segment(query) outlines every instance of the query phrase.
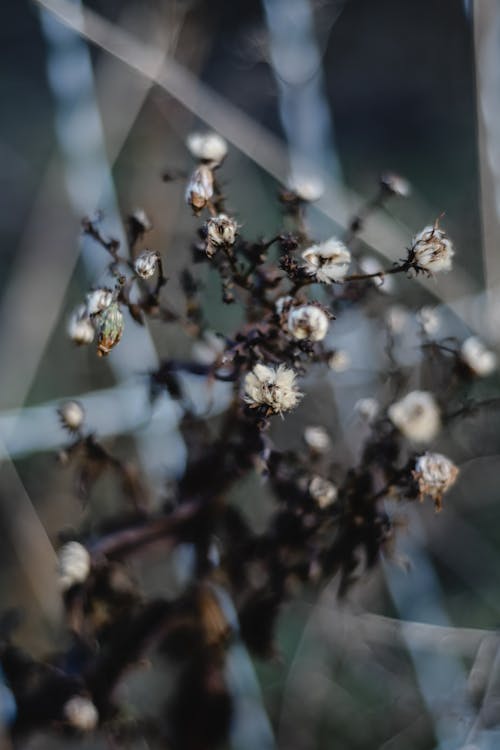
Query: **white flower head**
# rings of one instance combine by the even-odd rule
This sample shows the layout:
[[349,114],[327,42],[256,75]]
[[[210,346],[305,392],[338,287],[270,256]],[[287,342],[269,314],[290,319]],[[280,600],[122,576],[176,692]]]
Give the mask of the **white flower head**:
[[304,431],[304,440],[308,447],[314,452],[319,454],[326,453],[330,448],[332,444],[329,434],[324,427],[311,425],[306,427]]
[[472,336],[464,341],[461,348],[461,356],[462,360],[473,373],[480,377],[485,377],[489,375],[496,369],[497,363],[497,358],[495,353],[487,349],[484,343],[478,337]]
[[132,213],[130,217],[132,220],[143,233],[150,231],[152,229],[153,225],[150,219],[143,208],[136,208]]
[[439,409],[434,397],[429,391],[412,391],[400,400],[391,405],[388,410],[389,418],[405,437],[415,442],[424,443],[432,441],[440,430],[441,422]]
[[354,405],[354,409],[361,419],[369,424],[373,423],[377,416],[380,410],[379,402],[374,398],[370,397],[366,397],[358,400]]
[[154,274],[158,266],[159,258],[159,254],[157,251],[147,250],[143,250],[136,258],[134,262],[134,271],[140,278],[147,279],[151,278]]
[[313,202],[319,199],[324,194],[324,182],[318,175],[305,175],[298,175],[294,178],[291,178],[289,182],[289,189],[301,200],[307,202]]
[[415,468],[412,475],[418,484],[419,493],[422,499],[426,495],[431,497],[435,503],[437,511],[441,510],[442,495],[454,484],[457,478],[459,471],[456,465],[444,455],[437,453],[425,453],[417,458]]
[[84,582],[88,576],[91,566],[90,556],[86,548],[76,541],[72,541],[63,545],[59,551],[58,556],[58,564],[59,582],[62,589],[65,590],[76,584]]
[[108,308],[113,303],[113,293],[110,289],[104,288],[97,288],[99,289],[92,290],[86,294],[86,306],[88,315],[92,316],[97,314]]
[[333,351],[328,360],[328,364],[329,368],[335,372],[340,373],[347,371],[351,365],[351,356],[348,351],[340,349]]
[[328,331],[329,323],[329,317],[321,308],[315,305],[305,305],[293,308],[288,312],[287,326],[290,333],[295,339],[302,340],[319,341],[325,338]]
[[206,248],[206,252],[209,257],[213,256],[216,250],[220,247],[230,247],[234,244],[236,239],[238,226],[235,220],[222,213],[217,216],[211,218],[206,221],[205,228],[207,241]]
[[97,709],[91,700],[81,695],[74,695],[64,704],[63,711],[64,717],[68,723],[74,728],[82,732],[90,732],[97,726],[99,718]]
[[94,327],[87,310],[86,305],[80,305],[71,315],[68,321],[67,332],[70,339],[77,345],[86,345],[92,343],[95,333]]
[[192,208],[195,213],[201,211],[207,204],[213,196],[213,181],[214,183],[213,173],[210,167],[201,163],[194,171],[191,176],[186,189],[186,201]]
[[394,195],[405,198],[409,196],[411,192],[411,185],[404,177],[394,173],[388,172],[383,174],[380,179],[381,184],[386,190]]
[[188,135],[186,142],[187,147],[193,157],[202,161],[211,162],[216,164],[220,164],[227,154],[228,148],[227,143],[223,137],[216,133],[210,132],[194,132]]
[[[360,269],[363,274],[369,275],[383,272],[383,267],[379,261],[373,256],[365,256],[360,261]],[[383,293],[390,294],[394,289],[395,281],[394,277],[390,275],[384,276],[375,276],[370,280],[376,288]]]
[[417,321],[426,335],[431,336],[438,332],[441,322],[440,317],[435,308],[428,306],[424,306],[417,312]]
[[304,269],[308,275],[313,276],[319,282],[329,284],[335,281],[342,281],[346,275],[351,261],[351,254],[345,245],[339,240],[334,237],[324,242],[313,245],[307,249],[302,253],[302,257],[305,262]]
[[386,313],[386,322],[391,334],[396,335],[401,334],[408,322],[408,313],[405,307],[398,304],[394,304],[389,307]]
[[58,412],[62,425],[71,432],[78,431],[83,423],[85,417],[85,413],[83,408],[79,401],[71,400],[65,402],[59,407]]
[[337,499],[338,493],[337,487],[331,482],[316,474],[310,481],[308,490],[312,498],[316,501],[320,508],[325,508],[331,505]]
[[419,268],[423,269],[432,273],[451,270],[452,264],[452,259],[454,255],[454,251],[453,244],[444,231],[439,228],[436,223],[434,226],[427,226],[413,238],[411,248],[414,260]]
[[269,412],[281,414],[294,408],[300,400],[302,394],[298,389],[296,383],[296,373],[282,364],[277,367],[268,366],[258,363],[246,376],[244,382],[245,395],[244,400],[253,408],[266,406]]

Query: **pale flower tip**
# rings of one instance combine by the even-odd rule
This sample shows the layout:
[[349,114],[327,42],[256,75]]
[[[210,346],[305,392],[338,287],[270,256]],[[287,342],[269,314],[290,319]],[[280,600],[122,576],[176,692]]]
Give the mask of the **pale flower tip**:
[[411,193],[411,186],[408,180],[398,174],[390,172],[386,172],[381,175],[380,182],[381,186],[389,193],[396,196],[407,198]]
[[453,245],[446,233],[438,225],[438,221],[432,226],[427,226],[413,238],[411,247],[409,260],[414,264],[417,270],[422,270],[432,273],[447,271],[451,270],[452,266],[452,260],[455,253]]
[[323,340],[328,332],[329,324],[329,318],[322,308],[315,305],[304,305],[290,309],[287,321],[287,326],[290,333],[296,340],[307,340],[315,342]]
[[309,493],[321,509],[327,508],[336,501],[338,494],[337,487],[330,481],[316,474],[311,480],[309,484]]
[[134,262],[134,270],[137,275],[138,276],[143,279],[148,279],[154,276],[159,263],[159,254],[157,251],[147,250],[143,250],[136,258]]
[[439,313],[433,308],[429,306],[423,306],[418,312],[416,318],[422,330],[426,335],[431,336],[435,334],[439,330],[441,323]]
[[95,332],[92,321],[87,311],[86,305],[80,305],[71,315],[68,321],[67,330],[68,335],[74,344],[80,346],[90,344],[94,340]]
[[319,454],[326,453],[332,445],[330,437],[328,433],[324,427],[311,425],[306,427],[303,435],[305,443],[312,452]]
[[351,366],[351,356],[349,352],[345,350],[338,349],[331,354],[328,359],[328,367],[333,371],[337,373],[342,373],[348,370]]
[[412,391],[403,398],[390,406],[388,410],[388,417],[394,425],[406,438],[417,443],[426,443],[432,441],[439,432],[441,425],[440,411],[433,395],[426,391]]
[[64,718],[72,728],[82,732],[90,732],[95,729],[98,723],[99,719],[97,708],[90,699],[80,695],[73,695],[64,705],[63,710]]
[[436,511],[439,512],[442,508],[442,496],[454,485],[459,473],[459,469],[452,461],[442,454],[428,452],[418,457],[415,464],[415,469],[413,472],[413,477],[416,481],[418,486],[418,491],[421,499],[428,495],[434,502]]
[[72,541],[63,545],[58,552],[58,564],[59,584],[62,590],[66,590],[70,588],[74,585],[83,583],[88,577],[91,567],[91,561],[90,556],[86,548],[80,542]]
[[58,409],[58,413],[63,427],[72,432],[77,432],[82,425],[85,417],[85,413],[83,408],[79,401],[71,400],[63,403]]
[[336,238],[330,238],[329,240],[311,246],[302,253],[302,258],[305,262],[304,270],[310,276],[314,277],[317,282],[329,284],[342,281],[348,272],[351,259],[351,255],[345,244]]
[[212,162],[216,164],[220,164],[226,156],[228,149],[227,143],[223,137],[212,131],[206,132],[194,132],[188,135],[186,142],[187,147],[193,157],[205,162]]
[[460,353],[461,358],[464,363],[473,374],[479,377],[486,377],[492,373],[497,367],[497,357],[495,353],[489,350],[481,340],[475,336],[471,336],[464,341],[461,348]]
[[191,207],[195,214],[199,213],[207,204],[213,196],[214,192],[213,184],[214,180],[212,169],[208,166],[204,164],[200,164],[194,171],[191,176],[186,189],[186,201]]
[[290,190],[301,200],[305,202],[313,202],[320,199],[324,192],[324,183],[321,177],[317,175],[307,175],[298,175],[289,179],[288,184]]
[[380,410],[380,404],[375,398],[369,397],[359,399],[355,404],[354,409],[355,413],[365,422],[368,424],[372,424],[378,415]]

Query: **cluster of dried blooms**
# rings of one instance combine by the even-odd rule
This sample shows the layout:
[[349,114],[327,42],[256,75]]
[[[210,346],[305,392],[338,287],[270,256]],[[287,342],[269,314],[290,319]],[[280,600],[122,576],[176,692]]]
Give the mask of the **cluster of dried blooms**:
[[[197,262],[210,264],[219,272],[223,302],[242,305],[245,323],[229,338],[216,335],[205,326],[199,298],[200,283],[187,271],[181,280],[187,303],[184,312],[171,309],[160,252],[139,247],[152,224],[142,209],[129,216],[128,248],[102,234],[99,220],[85,219],[82,230],[109,254],[114,288],[92,289],[70,319],[68,332],[75,345],[89,345],[96,339],[98,355],[106,355],[120,342],[127,310],[134,324],[153,318],[182,326],[195,342],[193,362],[166,360],[150,376],[152,399],[164,388],[184,408],[183,429],[188,451],[188,467],[161,510],[149,511],[143,483],[133,467],[114,458],[86,427],[83,407],[73,400],[60,406],[60,417],[72,440],[61,457],[76,471],[78,493],[85,499],[102,472],[111,471],[118,480],[132,510],[61,544],[59,552],[59,577],[71,639],[69,649],[46,661],[33,660],[5,638],[1,653],[4,672],[17,703],[14,736],[49,726],[61,732],[82,733],[101,728],[111,737],[128,738],[139,735],[163,746],[193,750],[216,747],[225,739],[231,723],[231,696],[225,673],[225,657],[232,638],[240,637],[252,653],[265,658],[274,652],[274,625],[282,605],[301,584],[316,586],[338,574],[342,594],[359,574],[359,560],[369,567],[392,548],[395,525],[387,502],[430,498],[440,511],[444,495],[457,480],[458,470],[450,458],[433,451],[432,444],[452,414],[452,395],[444,404],[437,392],[400,389],[386,405],[367,395],[356,403],[355,411],[366,426],[366,440],[359,465],[339,468],[332,455],[333,436],[320,424],[305,427],[301,452],[279,451],[269,430],[275,417],[286,419],[300,404],[305,392],[304,375],[314,367],[343,372],[350,368],[349,354],[335,346],[335,322],[349,306],[381,293],[390,298],[390,281],[395,274],[431,275],[452,269],[453,244],[437,221],[414,236],[403,260],[385,270],[377,259],[359,255],[356,242],[370,211],[395,196],[406,197],[410,190],[405,180],[389,173],[381,179],[377,196],[353,220],[345,237],[309,238],[305,223],[308,202],[319,197],[321,186],[308,182],[280,194],[287,228],[271,239],[252,243],[241,237],[239,221],[229,211],[217,177],[227,153],[227,143],[215,133],[195,133],[186,143],[196,163],[186,187],[186,203],[200,220],[199,233],[192,246]],[[162,540],[166,556],[174,546],[188,542],[195,551],[195,576],[177,599],[146,598],[128,573],[127,560]],[[175,657],[176,685],[160,718],[130,717],[116,698],[116,689],[125,673],[140,666],[146,657],[169,660]],[[440,326],[437,313],[429,306],[418,311],[423,357],[440,356],[449,383],[490,374],[496,364],[494,355],[475,336],[455,345],[433,339]],[[182,372],[227,383],[233,395],[215,434],[202,430],[183,395]],[[275,510],[266,530],[257,534],[227,498],[231,488],[251,472],[259,472],[275,497]],[[384,321],[389,338],[401,334],[405,311],[391,304]],[[229,593],[238,615],[239,634],[229,626],[219,591]]]

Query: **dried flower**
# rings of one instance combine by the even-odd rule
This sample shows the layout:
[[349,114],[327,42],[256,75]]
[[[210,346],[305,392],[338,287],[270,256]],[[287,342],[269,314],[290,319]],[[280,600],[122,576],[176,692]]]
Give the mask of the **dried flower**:
[[154,274],[158,265],[159,258],[159,254],[157,251],[145,250],[137,256],[134,262],[134,270],[137,275],[144,279],[150,279]]
[[434,273],[442,271],[449,271],[452,266],[452,259],[454,255],[454,251],[453,244],[444,231],[438,228],[437,221],[434,226],[427,226],[412,239],[411,253],[418,268]]
[[253,370],[246,375],[244,382],[245,400],[251,408],[262,407],[267,407],[269,412],[281,414],[294,408],[298,403],[302,395],[296,385],[296,373],[282,364],[276,368],[258,363],[254,366]]
[[76,584],[84,582],[88,576],[90,571],[91,563],[89,554],[86,548],[76,541],[72,541],[63,545],[60,549],[58,555],[58,562],[59,582],[62,589],[65,590]]
[[87,309],[85,305],[80,305],[72,314],[69,319],[67,329],[68,335],[75,344],[80,345],[86,345],[92,343],[95,333],[94,327],[87,312]]
[[219,214],[218,216],[208,219],[205,225],[206,236],[207,240],[206,247],[206,253],[211,258],[219,247],[230,247],[235,243],[238,225],[235,221],[224,214]]
[[440,317],[436,310],[428,305],[421,308],[417,314],[417,320],[425,334],[430,336],[435,334],[438,330],[440,326]]
[[218,133],[210,132],[194,132],[188,135],[186,142],[187,147],[193,157],[202,161],[211,162],[220,164],[225,157],[228,149],[227,142]]
[[383,174],[380,179],[380,183],[385,190],[394,195],[407,198],[411,192],[411,187],[409,181],[397,174],[388,172]]
[[325,428],[321,426],[307,426],[304,431],[304,439],[308,447],[314,452],[319,454],[327,452],[331,446],[331,440],[329,435]]
[[335,485],[331,482],[316,474],[312,479],[309,485],[309,493],[313,499],[317,502],[320,508],[325,508],[332,504],[337,499],[338,491]]
[[403,398],[390,406],[388,410],[389,418],[405,437],[416,442],[430,442],[439,432],[441,422],[439,409],[434,397],[430,392],[422,391],[412,391]]
[[79,401],[71,400],[65,402],[59,407],[58,412],[62,425],[71,432],[75,432],[79,430],[84,421],[85,413],[83,408]]
[[328,364],[329,368],[335,372],[339,373],[344,372],[350,368],[351,364],[351,356],[348,351],[340,349],[333,351],[328,360]]
[[192,208],[196,214],[204,208],[213,196],[213,174],[211,168],[201,163],[194,171],[187,186],[186,193],[186,201]]
[[313,202],[319,199],[324,194],[324,182],[319,176],[313,175],[302,175],[290,180],[289,185],[289,189],[301,200],[307,202]]
[[495,353],[487,349],[484,343],[478,337],[472,336],[464,341],[461,348],[461,357],[463,361],[474,374],[480,377],[484,377],[490,375],[495,369],[497,365],[497,358]]
[[113,303],[113,292],[106,288],[99,288],[94,290],[93,290],[86,294],[86,307],[88,315],[91,316],[98,314],[108,308]]
[[426,495],[430,496],[435,503],[436,511],[440,511],[442,506],[442,495],[455,483],[459,470],[453,462],[443,455],[438,453],[426,453],[418,457],[413,474],[414,479],[418,482],[418,487],[421,500]]
[[380,410],[380,406],[377,400],[371,397],[360,398],[355,404],[354,407],[355,412],[365,421],[368,423],[372,423],[376,418]]
[[109,307],[97,316],[96,321],[98,340],[98,356],[106,356],[111,350],[120,340],[123,333],[124,325],[124,318],[119,306],[115,301]]
[[390,306],[386,313],[386,322],[390,332],[394,335],[400,334],[406,326],[408,321],[408,311],[401,305],[395,304]]
[[331,238],[325,242],[313,245],[302,253],[302,257],[306,264],[304,269],[308,275],[313,276],[319,282],[329,284],[335,281],[342,281],[347,273],[351,259],[351,254],[344,244],[339,240],[335,238]]
[[[372,256],[366,256],[360,260],[360,269],[362,273],[369,275],[377,273],[382,273],[384,269],[380,262]],[[375,276],[370,280],[378,290],[384,293],[390,293],[394,290],[395,280],[393,276],[387,275],[389,276]]]
[[289,331],[293,337],[299,340],[307,339],[313,341],[319,341],[325,338],[328,331],[329,323],[329,317],[321,308],[315,305],[306,305],[294,308],[289,311],[287,323]]
[[63,713],[66,720],[73,728],[83,732],[90,732],[97,726],[99,718],[97,709],[91,700],[81,695],[74,695],[64,704]]

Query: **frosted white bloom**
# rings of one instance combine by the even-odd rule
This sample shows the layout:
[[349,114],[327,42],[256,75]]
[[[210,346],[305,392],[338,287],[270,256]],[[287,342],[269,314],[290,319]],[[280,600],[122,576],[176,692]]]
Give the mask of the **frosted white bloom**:
[[390,406],[388,410],[389,418],[405,437],[416,442],[430,442],[438,434],[441,424],[439,408],[432,394],[426,391],[412,391],[403,398]]
[[318,176],[312,175],[308,176],[306,175],[300,176],[290,180],[289,184],[290,190],[294,192],[302,201],[311,202],[318,200],[324,193],[324,181]]
[[71,400],[65,402],[59,407],[58,412],[63,426],[70,431],[77,431],[81,426],[84,420],[85,414],[83,407],[78,401]]
[[418,483],[419,492],[421,496],[428,495],[433,499],[436,505],[436,510],[440,511],[441,505],[442,495],[454,484],[458,475],[459,471],[455,464],[444,455],[437,453],[425,453],[417,458],[413,476]]
[[302,253],[302,257],[306,264],[304,268],[307,274],[315,277],[317,281],[329,284],[335,281],[342,281],[346,275],[351,261],[351,254],[345,245],[339,240],[334,237],[324,242],[313,245],[307,249]]
[[337,499],[338,491],[335,485],[331,482],[316,474],[311,480],[309,486],[309,493],[313,499],[317,502],[320,508],[325,508],[332,504]]
[[213,195],[213,175],[212,170],[207,165],[201,164],[192,174],[186,189],[186,201],[192,207],[195,212],[201,211],[206,205]]
[[390,332],[394,335],[400,334],[406,326],[408,322],[408,311],[401,305],[396,304],[389,307],[386,313],[386,322]]
[[344,372],[350,368],[351,364],[351,357],[348,351],[340,349],[338,349],[331,354],[328,360],[328,364],[329,368],[338,373]]
[[67,330],[68,335],[73,342],[78,345],[84,345],[92,343],[95,333],[94,327],[88,313],[85,305],[80,305],[71,315],[68,321]]
[[319,341],[325,338],[328,331],[329,323],[329,317],[323,310],[315,305],[305,305],[293,308],[289,311],[287,323],[288,329],[292,336],[299,340]]
[[238,227],[237,222],[222,213],[217,216],[208,219],[205,226],[207,241],[206,248],[206,252],[209,257],[213,256],[217,248],[225,246],[230,247],[235,243]]
[[74,585],[85,581],[90,571],[91,563],[90,556],[86,548],[76,541],[71,541],[63,545],[59,551],[58,556],[58,565],[59,581],[60,585],[63,590],[67,589]]
[[92,290],[86,294],[86,308],[89,316],[96,315],[109,307],[113,301],[113,292],[106,288],[97,288],[99,289]]
[[134,264],[134,272],[140,277],[144,279],[148,279],[152,277],[157,269],[159,258],[159,254],[157,251],[145,250],[136,257]]
[[293,303],[294,299],[291,295],[286,295],[278,298],[275,302],[275,307],[277,314],[281,316],[282,314],[287,312]]
[[380,183],[390,192],[395,195],[402,197],[408,197],[411,192],[411,188],[410,184],[406,179],[399,175],[394,173],[384,173],[381,177]]
[[63,713],[66,720],[73,728],[83,732],[91,732],[97,725],[99,717],[97,709],[91,700],[83,696],[78,695],[74,695],[64,704]]
[[304,431],[304,440],[308,447],[313,451],[320,454],[328,451],[331,446],[331,440],[329,435],[325,428],[321,426],[311,426],[306,427]]
[[419,267],[433,273],[450,270],[452,266],[452,259],[454,255],[454,249],[451,241],[443,230],[439,229],[437,225],[426,227],[413,238],[411,249],[415,261]]
[[296,373],[282,364],[276,368],[257,363],[251,372],[247,374],[244,381],[245,401],[253,408],[264,406],[271,412],[280,414],[294,408],[298,403],[302,395],[296,386]]
[[131,213],[131,218],[140,229],[144,232],[150,231],[152,228],[152,223],[145,211],[141,208],[137,208]]
[[[360,261],[360,268],[362,273],[368,275],[383,272],[383,267],[379,261],[373,256],[365,256]],[[371,281],[377,289],[384,293],[391,293],[394,289],[395,281],[394,277],[390,275],[373,277]]]
[[418,322],[425,333],[430,336],[435,334],[438,330],[441,322],[438,312],[433,308],[429,306],[423,306],[418,312],[416,317]]
[[224,351],[226,343],[224,338],[211,331],[205,331],[203,334],[202,339],[194,343],[192,349],[193,358],[198,362],[202,364],[210,365],[217,360]]
[[482,377],[488,376],[496,369],[497,363],[497,358],[495,353],[489,350],[481,340],[475,336],[471,336],[464,341],[461,348],[461,357],[463,361],[475,375]]
[[212,162],[220,164],[227,154],[228,148],[227,143],[223,137],[216,133],[210,132],[194,132],[188,135],[186,142],[187,147],[193,157],[202,161]]
[[371,397],[365,397],[357,401],[354,406],[354,410],[362,419],[368,423],[372,423],[376,418],[380,410],[380,406],[377,400]]

